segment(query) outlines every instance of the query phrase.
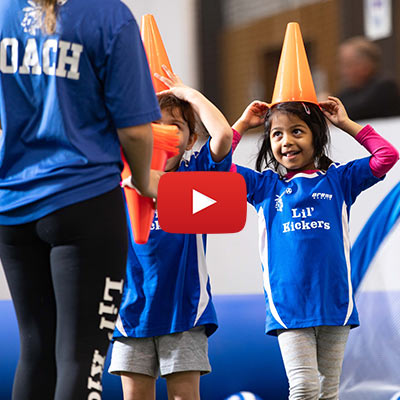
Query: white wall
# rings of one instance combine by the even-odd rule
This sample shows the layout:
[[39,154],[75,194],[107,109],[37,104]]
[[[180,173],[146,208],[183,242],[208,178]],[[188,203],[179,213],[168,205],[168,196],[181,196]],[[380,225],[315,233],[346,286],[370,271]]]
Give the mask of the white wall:
[[140,26],[141,17],[146,14],[153,14],[164,43],[173,71],[188,85],[198,88],[198,79],[197,40],[197,36],[195,0],[172,0],[168,1],[158,0],[123,0],[130,8]]

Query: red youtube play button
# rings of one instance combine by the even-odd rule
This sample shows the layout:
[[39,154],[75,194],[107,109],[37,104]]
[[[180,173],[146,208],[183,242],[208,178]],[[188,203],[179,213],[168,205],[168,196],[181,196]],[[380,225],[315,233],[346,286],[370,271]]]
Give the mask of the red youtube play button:
[[246,185],[244,179],[240,174],[232,172],[172,172],[162,176],[159,183],[157,205],[159,222],[162,229],[167,232],[174,233],[232,233],[241,231],[245,225],[247,212],[246,199]]

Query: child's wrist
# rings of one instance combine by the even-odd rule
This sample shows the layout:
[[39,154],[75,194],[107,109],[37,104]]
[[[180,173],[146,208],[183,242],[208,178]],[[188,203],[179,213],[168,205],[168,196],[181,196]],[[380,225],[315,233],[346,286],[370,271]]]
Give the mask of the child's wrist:
[[183,99],[191,103],[193,102],[193,103],[202,96],[200,92],[199,93],[196,89],[186,86],[184,87],[182,87],[185,99]]
[[249,129],[249,124],[243,120],[239,119],[234,125],[233,127],[236,131],[242,135]]
[[355,122],[349,118],[348,118],[341,124],[340,129],[341,129],[349,134],[354,137],[364,128],[359,124]]
[[182,85],[178,86],[175,86],[171,88],[171,92],[178,98],[181,100],[191,103],[193,105],[199,102],[199,100],[201,97],[201,93],[199,92],[195,89],[188,86]]

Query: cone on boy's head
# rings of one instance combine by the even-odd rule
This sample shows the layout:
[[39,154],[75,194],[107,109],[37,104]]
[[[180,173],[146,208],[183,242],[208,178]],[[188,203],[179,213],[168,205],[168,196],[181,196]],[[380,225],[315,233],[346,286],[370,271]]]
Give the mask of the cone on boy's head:
[[[154,217],[154,203],[152,198],[146,197],[139,195],[135,189],[125,186],[124,189],[133,237],[136,243],[143,244],[147,242],[150,232],[151,225]],[[179,142],[178,129],[176,126],[152,124],[153,136],[153,152],[151,164],[151,169],[164,171],[167,160],[180,152],[178,148]],[[131,174],[130,169],[122,153],[124,168],[122,172],[122,179],[128,178]]]
[[[141,22],[141,35],[147,58],[155,92],[170,89],[153,75],[157,73],[163,76],[167,75],[161,66],[164,65],[172,72],[172,69],[157,26],[153,16],[149,14],[143,16]],[[135,190],[125,185],[124,189],[128,211],[130,218],[130,223],[135,242],[139,244],[143,244],[147,242],[150,232],[151,225],[154,217],[154,206],[153,199],[139,195]],[[178,148],[179,142],[178,129],[176,126],[152,124],[153,140],[153,152],[151,164],[151,168],[157,170],[164,171],[167,159],[176,155],[180,152]],[[124,164],[124,168],[122,172],[122,179],[128,178],[131,173],[128,165],[122,153],[122,157]]]
[[299,24],[295,22],[291,22],[287,26],[283,45],[272,99],[270,107],[279,103],[293,101],[308,102],[318,104],[317,98],[302,37]]
[[167,90],[169,88],[158,79],[154,77],[154,73],[158,73],[162,76],[166,76],[165,72],[162,67],[164,64],[171,72],[172,69],[160,34],[153,15],[148,14],[141,17],[141,35],[149,65],[154,88],[157,93],[163,90]]

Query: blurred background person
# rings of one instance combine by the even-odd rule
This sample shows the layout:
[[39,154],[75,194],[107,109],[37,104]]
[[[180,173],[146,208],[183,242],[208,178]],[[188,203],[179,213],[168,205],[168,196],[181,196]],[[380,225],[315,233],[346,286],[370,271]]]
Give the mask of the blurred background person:
[[356,120],[389,117],[400,115],[400,98],[399,89],[395,81],[380,72],[381,52],[379,46],[375,43],[361,36],[355,36],[341,43],[338,50],[339,71],[343,89],[338,94],[346,108],[350,117]]

